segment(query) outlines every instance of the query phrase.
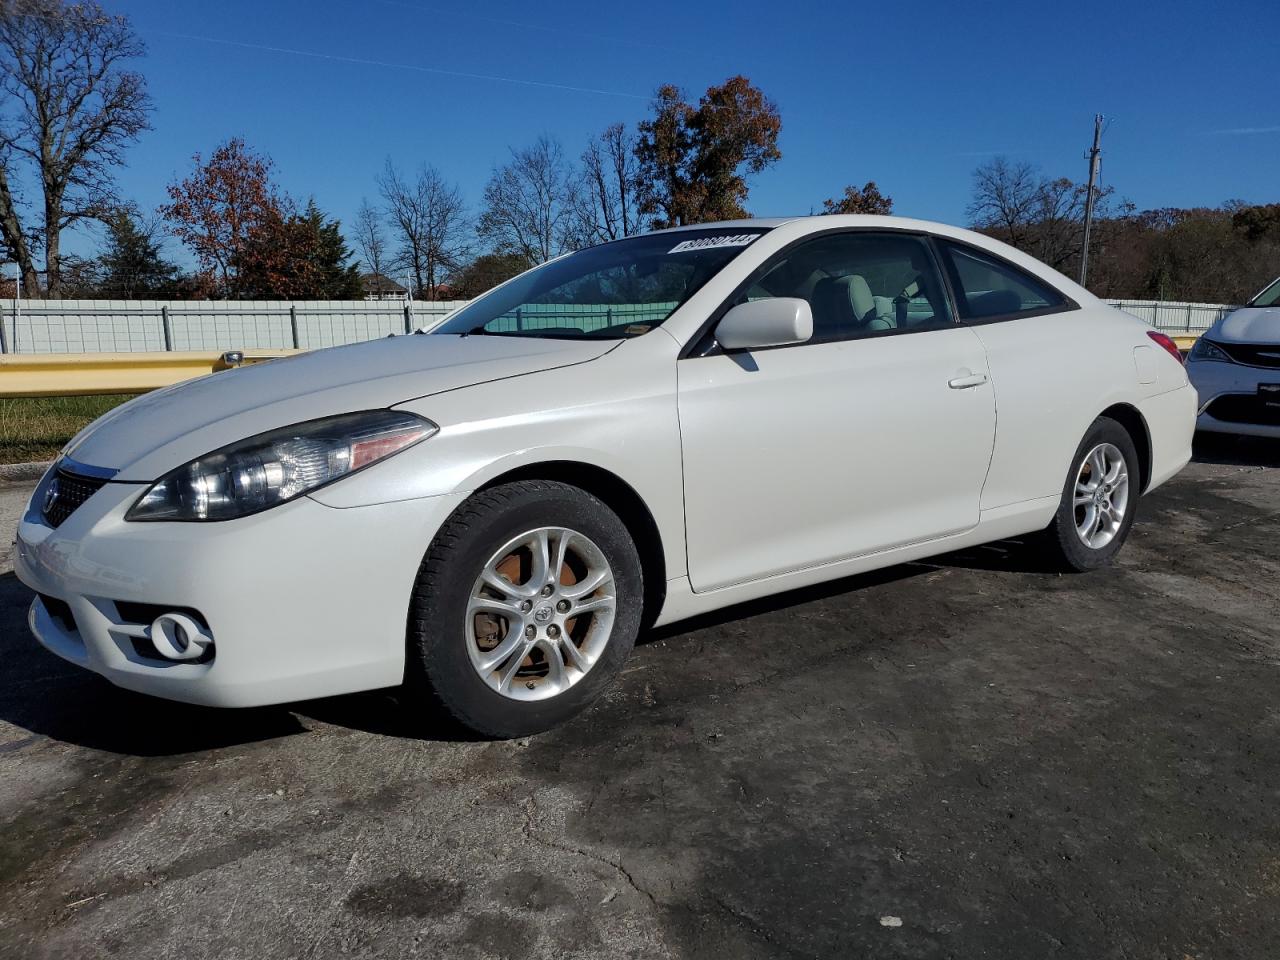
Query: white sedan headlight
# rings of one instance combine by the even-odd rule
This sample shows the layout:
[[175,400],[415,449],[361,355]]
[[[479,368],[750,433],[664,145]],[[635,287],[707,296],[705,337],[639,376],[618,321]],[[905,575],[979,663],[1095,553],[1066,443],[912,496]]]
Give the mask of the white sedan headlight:
[[310,421],[264,433],[222,448],[190,462],[158,479],[126,514],[126,521],[215,521],[236,518],[261,511],[293,499],[383,459],[433,435],[439,428],[430,421],[404,411],[375,410]]

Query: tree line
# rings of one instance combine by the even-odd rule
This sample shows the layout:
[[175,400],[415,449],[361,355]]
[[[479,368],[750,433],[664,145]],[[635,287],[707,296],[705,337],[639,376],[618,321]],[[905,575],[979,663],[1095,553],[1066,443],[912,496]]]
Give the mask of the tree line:
[[[1109,187],[1097,192],[1090,246],[1089,290],[1105,298],[1243,304],[1280,274],[1280,204],[1251,205],[1235,199],[1215,208],[1167,208],[1139,211]],[[1065,177],[1050,178],[1032,164],[998,156],[974,170],[972,198],[967,211],[974,228],[1010,244],[1073,278],[1079,273],[1087,185]]]
[[[389,159],[346,231],[311,198],[303,202],[279,188],[272,159],[234,136],[193,159],[191,171],[167,186],[168,201],[150,213],[117,196],[110,173],[124,162],[125,149],[148,129],[152,106],[144,77],[129,65],[145,51],[126,17],[110,14],[95,2],[69,3],[64,0],[0,0],[0,86],[11,109],[0,112],[0,254],[17,264],[27,296],[154,296],[256,298],[344,298],[362,295],[359,263],[371,274],[406,279],[417,297],[473,296],[517,272],[573,249],[655,228],[746,216],[750,177],[781,159],[779,108],[745,77],[735,75],[694,101],[673,84],[657,89],[650,116],[635,125],[612,124],[573,156],[551,135],[517,149],[493,169],[474,211],[455,184],[429,163],[407,171]],[[103,231],[100,254],[88,260],[62,253],[62,230],[93,222]],[[888,212],[892,203],[870,184],[823,203],[828,211]],[[163,256],[164,240],[171,235],[185,246],[197,268],[186,273]],[[24,197],[18,182],[27,182],[38,196]]]
[[[167,186],[168,201],[147,212],[117,194],[111,177],[131,144],[148,129],[152,106],[144,77],[130,66],[144,52],[126,17],[108,13],[93,0],[0,0],[0,257],[17,264],[26,296],[194,297],[347,299],[364,295],[363,271],[403,282],[420,298],[472,297],[518,272],[568,251],[651,229],[747,216],[751,178],[781,160],[778,106],[744,76],[733,76],[694,99],[674,84],[657,88],[647,116],[633,126],[615,122],[573,152],[550,134],[511,151],[493,170],[475,204],[429,162],[406,169],[388,158],[347,229],[312,198],[296,199],[279,186],[272,159],[235,136],[192,158],[191,170]],[[1136,210],[1108,187],[1097,196],[1089,274],[1091,290],[1106,296],[1241,302],[1280,271],[1280,204],[1257,206],[1234,201],[1213,209]],[[970,224],[1071,275],[1078,273],[1086,187],[1070,178],[1045,176],[1035,165],[999,157],[974,170]],[[894,202],[873,181],[850,185],[809,212],[891,214]],[[97,256],[85,260],[62,252],[62,230],[96,223],[103,239]],[[185,272],[162,254],[168,236],[184,244],[197,268]]]

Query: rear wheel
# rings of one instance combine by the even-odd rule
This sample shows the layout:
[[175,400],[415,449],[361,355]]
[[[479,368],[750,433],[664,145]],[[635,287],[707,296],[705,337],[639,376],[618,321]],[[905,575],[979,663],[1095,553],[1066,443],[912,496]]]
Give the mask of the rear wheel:
[[564,721],[590,704],[616,675],[633,646],[640,622],[643,588],[639,555],[623,523],[603,502],[583,490],[561,483],[533,479],[484,490],[462,505],[439,532],[420,571],[411,609],[407,678],[410,688],[434,700],[454,719],[485,736],[514,737],[539,732]]
[[1077,450],[1064,485],[1061,502],[1053,520],[1042,534],[1042,545],[1054,566],[1070,571],[1088,571],[1109,563],[1122,546],[1133,523],[1140,494],[1140,467],[1135,445],[1125,428],[1110,418],[1100,417],[1093,423]]

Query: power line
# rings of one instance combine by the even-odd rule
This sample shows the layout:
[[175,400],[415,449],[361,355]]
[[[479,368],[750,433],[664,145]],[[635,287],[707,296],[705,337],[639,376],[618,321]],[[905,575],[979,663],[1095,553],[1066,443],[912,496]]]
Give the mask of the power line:
[[633,47],[687,55],[705,56],[706,52],[689,48],[675,47],[580,30],[572,30],[524,21],[520,21],[464,11],[453,10],[407,2],[403,0],[374,0],[384,5],[430,14],[459,18],[528,30],[534,30],[548,33]]
[[585,87],[540,80],[468,72],[327,53],[317,51],[282,47],[190,34],[158,30],[145,31],[174,38],[281,54],[305,57],[358,65],[397,69],[465,79],[489,81],[605,96],[610,96],[650,102],[654,97],[620,91]]
[[[524,78],[476,73],[326,53],[318,51],[282,47],[157,29],[141,28],[130,25],[139,32],[172,38],[331,61],[358,65],[397,69],[457,78],[497,82],[644,101],[655,100],[652,96]],[[23,18],[76,24],[81,22],[72,18],[46,14],[19,14],[14,15]]]
[[[350,64],[403,70],[457,78],[495,82],[603,96],[608,96],[659,104],[676,103],[680,101],[622,91],[587,87],[519,77],[485,74],[327,53],[319,51],[285,47],[149,28],[139,28],[130,22],[131,28],[143,33],[172,38]],[[79,23],[72,18],[46,14],[14,14],[18,17],[58,22]],[[522,26],[532,26],[511,21],[496,21]],[[717,108],[721,106],[708,104],[707,107]],[[394,0],[380,0],[380,2],[394,2]]]

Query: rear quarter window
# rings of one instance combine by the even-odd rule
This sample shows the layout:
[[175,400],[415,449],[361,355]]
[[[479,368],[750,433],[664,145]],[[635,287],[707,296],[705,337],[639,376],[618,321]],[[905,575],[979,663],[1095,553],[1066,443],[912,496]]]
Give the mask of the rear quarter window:
[[966,246],[944,241],[942,246],[950,274],[960,318],[964,320],[986,320],[1049,312],[1067,307],[1069,302],[1063,294],[1022,270],[1006,262]]

